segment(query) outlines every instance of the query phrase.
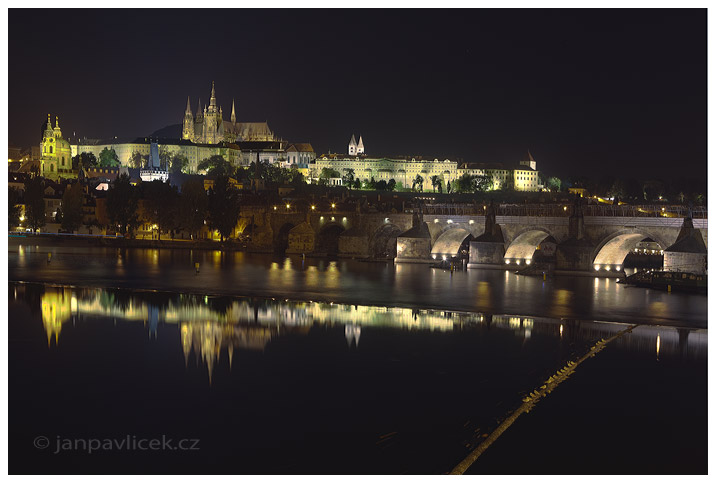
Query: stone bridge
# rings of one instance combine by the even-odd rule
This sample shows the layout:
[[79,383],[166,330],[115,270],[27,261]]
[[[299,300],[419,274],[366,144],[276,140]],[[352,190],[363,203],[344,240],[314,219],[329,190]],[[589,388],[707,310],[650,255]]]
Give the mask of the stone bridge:
[[[430,253],[414,254],[401,254],[402,243],[399,237],[414,226],[413,213],[361,213],[336,210],[325,212],[311,210],[305,213],[277,210],[242,210],[243,233],[252,233],[252,249],[298,254],[329,255],[357,258],[392,259],[397,261],[430,262],[436,259],[455,257],[472,240],[484,235],[486,215],[423,215],[425,246],[430,248]],[[629,216],[596,215],[580,217],[582,266],[600,266],[600,271],[619,269],[628,253],[639,242],[649,237],[664,250],[676,241],[683,221],[681,217]],[[570,217],[567,212],[563,216],[497,215],[495,221],[501,229],[503,250],[501,267],[530,264],[538,246],[547,239],[559,247],[571,239]],[[707,243],[707,218],[694,218],[694,225]],[[471,266],[480,267],[476,254],[470,253]],[[492,264],[481,264],[486,268]]]

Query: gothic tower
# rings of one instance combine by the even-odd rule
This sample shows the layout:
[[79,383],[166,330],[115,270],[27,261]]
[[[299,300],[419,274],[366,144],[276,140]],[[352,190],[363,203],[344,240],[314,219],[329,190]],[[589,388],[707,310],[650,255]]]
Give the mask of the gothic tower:
[[188,96],[187,104],[184,117],[182,135],[182,139],[189,140],[193,139],[194,131],[194,120],[190,106],[190,100]]
[[195,123],[202,123],[203,121],[202,111],[201,98],[199,98],[197,107]]
[[355,137],[352,133],[352,136],[348,146],[348,155],[349,155],[353,156],[357,154],[357,144],[355,138]]
[[359,141],[357,147],[357,154],[364,154],[365,152],[364,144],[363,143],[362,136],[360,135]]
[[231,115],[230,119],[232,124],[236,124],[235,104],[235,103],[233,99],[232,101],[232,108]]

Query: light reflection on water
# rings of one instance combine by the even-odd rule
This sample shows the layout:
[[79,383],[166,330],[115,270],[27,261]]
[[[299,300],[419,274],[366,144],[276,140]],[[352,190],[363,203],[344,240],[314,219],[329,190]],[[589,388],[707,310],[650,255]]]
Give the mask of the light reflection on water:
[[[66,323],[92,318],[106,318],[114,321],[141,322],[147,329],[149,337],[155,337],[164,325],[179,327],[185,362],[193,355],[207,365],[210,375],[222,354],[227,354],[230,366],[236,350],[262,351],[271,340],[286,334],[303,335],[314,326],[343,326],[348,347],[359,348],[363,328],[392,328],[408,331],[449,332],[481,327],[506,332],[524,343],[537,334],[561,340],[565,337],[573,341],[593,341],[610,336],[625,328],[623,324],[500,315],[391,307],[249,298],[236,298],[104,290],[97,288],[79,288],[60,286],[42,286],[34,284],[11,284],[11,299],[39,305],[42,322],[48,345],[61,345],[61,334]],[[703,358],[706,354],[706,330],[641,326],[614,344],[629,351],[656,352],[656,356],[675,355]],[[570,291],[561,290],[555,293],[555,305],[568,308],[572,295]],[[490,292],[490,288],[481,284],[479,292]]]
[[[267,254],[250,254],[215,251],[152,249],[113,249],[97,247],[41,247],[22,244],[9,247],[8,264],[10,281],[18,281],[72,284],[79,281],[88,286],[159,290],[173,292],[200,292],[238,296],[280,297],[301,300],[309,299],[369,305],[394,305],[562,318],[587,319],[706,327],[706,297],[623,286],[610,278],[560,276],[544,281],[540,278],[515,275],[512,271],[472,269],[453,273],[418,264],[369,263],[353,260],[328,261],[323,259],[292,256],[277,258]],[[660,311],[649,310],[654,302],[664,303]],[[52,263],[47,262],[47,252],[52,252]],[[195,270],[196,262],[200,264],[199,272]],[[568,299],[565,291],[573,293]]]

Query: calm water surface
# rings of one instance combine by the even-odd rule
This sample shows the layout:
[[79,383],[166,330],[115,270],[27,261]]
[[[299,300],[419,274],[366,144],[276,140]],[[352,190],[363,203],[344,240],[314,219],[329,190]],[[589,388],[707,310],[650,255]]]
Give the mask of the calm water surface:
[[[80,286],[133,288],[243,296],[257,296],[370,305],[432,308],[530,316],[686,326],[707,328],[707,298],[703,295],[690,295],[623,286],[608,278],[578,277],[560,277],[545,281],[535,277],[518,276],[509,271],[477,270],[451,272],[414,264],[370,263],[348,260],[303,259],[299,256],[285,257],[234,252],[157,249],[125,249],[24,245],[10,238],[9,257],[9,280],[72,284]],[[200,262],[200,273],[195,272],[195,262]],[[47,252],[52,253],[51,263],[47,262]]]
[[[575,301],[614,301],[637,298],[609,281],[604,295],[585,285],[585,291],[497,273],[441,273],[426,268],[398,270],[385,266],[288,260],[282,263],[248,256],[223,262],[205,254],[201,275],[183,274],[178,264],[188,262],[187,256],[130,250],[119,261],[108,252],[57,251],[49,266],[37,252],[11,253],[11,277],[26,278],[35,270],[44,278],[71,279],[84,287],[43,284],[9,284],[9,414],[10,472],[15,473],[419,473],[447,473],[542,381],[597,342],[627,328],[626,324],[384,306],[284,300],[300,294],[291,281],[307,280],[324,299],[336,299],[348,287],[355,288],[357,298],[391,299],[381,292],[390,291],[417,303],[432,296],[416,280],[421,273],[440,294],[451,294],[437,284],[474,284],[455,291],[498,307],[507,297],[515,307],[530,307],[520,301],[521,288],[534,288],[523,297],[545,302],[541,307],[564,315]],[[706,473],[706,329],[652,325],[638,327],[580,366],[578,372],[520,420],[469,470],[475,473]],[[78,439],[118,440],[171,439],[195,450],[85,450]],[[98,288],[140,284],[140,263],[158,259],[146,269],[150,287],[182,287],[204,280],[206,291],[164,292]],[[254,276],[258,291],[284,289],[283,298],[212,296],[205,294],[246,289]],[[640,297],[678,315],[680,308],[658,294],[642,292]],[[384,281],[380,289],[371,289],[371,281]]]

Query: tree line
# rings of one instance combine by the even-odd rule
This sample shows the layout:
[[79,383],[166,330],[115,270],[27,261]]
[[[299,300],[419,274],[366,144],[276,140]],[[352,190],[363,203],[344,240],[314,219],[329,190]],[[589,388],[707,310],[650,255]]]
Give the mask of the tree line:
[[[209,189],[205,191],[204,180],[192,177],[182,184],[181,189],[159,180],[133,185],[127,175],[123,174],[117,177],[106,192],[107,226],[108,231],[132,236],[142,223],[156,224],[158,234],[175,234],[182,231],[190,232],[192,238],[197,239],[204,225],[219,232],[222,241],[231,235],[239,220],[239,192],[226,175],[218,175]],[[12,230],[20,224],[20,204],[25,203],[25,225],[35,231],[46,225],[47,218],[44,192],[45,188],[44,178],[34,177],[26,181],[22,197],[16,189],[10,188],[9,203],[9,226]],[[76,182],[64,191],[61,204],[54,219],[64,231],[72,233],[78,230],[82,225],[103,227],[97,219],[84,222],[83,208],[86,195],[82,183]]]

